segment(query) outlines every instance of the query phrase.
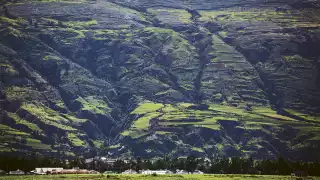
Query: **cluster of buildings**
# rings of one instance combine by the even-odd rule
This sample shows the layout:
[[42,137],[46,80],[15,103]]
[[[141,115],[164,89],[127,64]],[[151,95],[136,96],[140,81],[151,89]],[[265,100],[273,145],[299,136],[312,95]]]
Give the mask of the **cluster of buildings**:
[[[191,173],[184,170],[178,170],[180,169],[176,170],[176,173],[171,172],[173,171],[167,170],[143,170],[142,169],[141,174],[150,175],[155,174],[159,175],[172,174],[202,174],[204,173],[198,170],[195,171]],[[139,174],[134,170],[130,169],[128,170],[127,170],[121,173],[124,174]]]
[[83,169],[75,168],[71,169],[55,168],[36,168],[34,171],[30,171],[34,174],[44,175],[45,174],[99,174],[99,172],[92,170]]
[[[99,172],[92,170],[83,169],[75,168],[71,169],[55,168],[47,168],[43,167],[45,168],[37,168],[34,170],[28,173],[25,173],[25,172],[21,170],[11,171],[7,174],[10,175],[17,175],[34,174],[38,175],[57,174],[99,174]],[[143,170],[139,173],[147,175],[158,174],[156,175],[174,174],[202,174],[204,173],[198,170],[197,170],[191,173],[184,170],[176,170],[176,173],[173,172],[169,170]],[[134,170],[130,169],[123,172],[121,173],[124,174],[138,174],[138,172]],[[112,172],[107,171],[105,174],[111,174]]]
[[[18,175],[33,174],[38,175],[55,174],[99,174],[99,172],[92,170],[83,169],[75,168],[71,169],[55,168],[50,168],[52,167],[47,168],[43,167],[45,168],[37,168],[34,170],[29,172],[25,172],[21,170],[11,171],[8,173],[7,174],[10,175]],[[7,175],[6,174],[5,172],[3,175]]]
[[[4,170],[2,173],[0,169],[0,174],[7,175],[5,174],[12,175],[18,175],[33,174],[37,175],[56,174],[99,174],[99,172],[92,170],[83,169],[75,168],[69,169],[65,169],[61,167],[54,167],[56,168],[48,167],[43,167],[39,168],[35,168],[35,170],[29,172],[25,172],[21,170],[11,171],[7,174]],[[159,175],[170,174],[203,174],[203,172],[196,170],[197,171],[191,173],[184,170],[179,170],[178,168],[175,173],[169,170],[142,170],[138,172],[134,170],[130,169],[123,172],[121,173],[124,174],[140,174],[150,175],[155,174]],[[114,163],[118,160],[116,159],[112,159],[104,157],[95,157],[93,158],[85,159],[85,164],[89,164],[93,163],[97,160],[101,161],[110,165],[114,165]],[[112,174],[115,172],[107,171],[103,173],[106,174]],[[131,161],[127,160],[121,160],[125,163],[129,163]]]

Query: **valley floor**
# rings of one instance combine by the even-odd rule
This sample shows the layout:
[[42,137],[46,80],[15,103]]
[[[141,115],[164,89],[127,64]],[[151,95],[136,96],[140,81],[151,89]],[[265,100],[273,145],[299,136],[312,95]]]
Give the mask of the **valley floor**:
[[[244,179],[248,180],[252,179],[269,180],[278,179],[285,180],[300,179],[295,177],[289,176],[266,175],[244,175],[222,174],[208,175],[159,175],[155,176],[149,175],[108,175],[110,176],[104,175],[55,175],[33,176],[0,176],[0,180],[18,180],[22,179],[27,180],[58,180],[62,179],[67,180],[86,180],[90,179],[98,180],[107,179],[130,180],[155,180],[159,179],[164,180],[182,180],[180,179],[187,180],[213,180],[211,179],[220,180],[228,180],[235,179],[240,180]],[[320,177],[307,177],[307,179],[314,180],[320,180]]]

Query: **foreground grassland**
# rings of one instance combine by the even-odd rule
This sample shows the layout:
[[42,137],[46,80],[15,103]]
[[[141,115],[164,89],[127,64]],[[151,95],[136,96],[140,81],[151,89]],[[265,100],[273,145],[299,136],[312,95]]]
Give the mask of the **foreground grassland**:
[[[98,180],[107,179],[132,180],[159,180],[157,179],[166,180],[176,180],[180,179],[189,180],[213,180],[211,179],[220,180],[224,180],[235,179],[239,180],[244,179],[249,180],[253,179],[268,180],[276,179],[287,180],[296,179],[296,178],[289,176],[264,175],[235,175],[229,174],[231,175],[216,174],[218,175],[159,175],[155,176],[147,175],[109,175],[107,178],[107,175],[54,175],[32,176],[8,176],[0,177],[0,180],[18,180],[22,179],[27,180],[58,180],[62,179],[67,180],[65,179],[71,180],[86,179],[94,179]],[[315,180],[320,179],[320,177],[307,177],[307,179],[310,179]]]

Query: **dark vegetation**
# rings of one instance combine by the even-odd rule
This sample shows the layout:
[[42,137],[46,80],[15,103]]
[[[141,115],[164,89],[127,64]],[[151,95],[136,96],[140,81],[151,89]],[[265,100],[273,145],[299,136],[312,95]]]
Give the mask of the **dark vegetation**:
[[70,160],[63,160],[56,158],[29,156],[25,157],[7,156],[0,156],[0,169],[8,172],[8,171],[20,169],[26,172],[33,170],[37,167],[57,167],[70,168],[77,167],[95,170],[100,172],[111,171],[118,173],[120,173],[128,169],[132,169],[138,172],[143,169],[157,170],[162,169],[168,169],[174,172],[179,169],[188,171],[189,172],[194,172],[195,170],[199,170],[205,173],[216,174],[252,174],[275,175],[289,175],[294,172],[298,176],[320,176],[320,162],[314,162],[288,161],[281,157],[276,160],[259,160],[259,161],[251,159],[237,157],[227,158],[220,158],[210,159],[198,158],[195,156],[189,156],[186,158],[176,158],[172,159],[166,158],[162,158],[150,160],[138,158],[129,160],[128,163],[119,159],[114,164],[109,164],[98,159],[98,158],[86,164],[84,159],[78,158]]

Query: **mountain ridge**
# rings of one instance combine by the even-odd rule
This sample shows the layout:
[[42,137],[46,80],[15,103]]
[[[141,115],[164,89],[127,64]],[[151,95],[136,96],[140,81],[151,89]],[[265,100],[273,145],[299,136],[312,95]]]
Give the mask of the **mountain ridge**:
[[[169,8],[156,3],[166,4],[172,1],[156,1],[147,5],[142,0],[129,2],[117,1],[44,1],[19,1],[6,4],[1,12],[0,48],[1,62],[1,125],[2,141],[6,144],[1,147],[3,153],[36,151],[43,153],[64,154],[68,156],[79,155],[108,154],[112,156],[130,156],[153,157],[166,155],[173,156],[185,156],[189,153],[204,156],[248,156],[256,158],[274,158],[280,154],[292,159],[302,159],[313,160],[320,157],[316,153],[319,148],[319,61],[320,54],[315,47],[320,47],[319,34],[319,13],[316,2],[310,2],[312,6],[297,10],[292,4],[302,4],[307,1],[264,3],[255,0],[250,6],[227,1],[222,3],[205,1],[203,3],[192,1],[188,2],[176,1]],[[253,9],[256,4],[259,8]]]

